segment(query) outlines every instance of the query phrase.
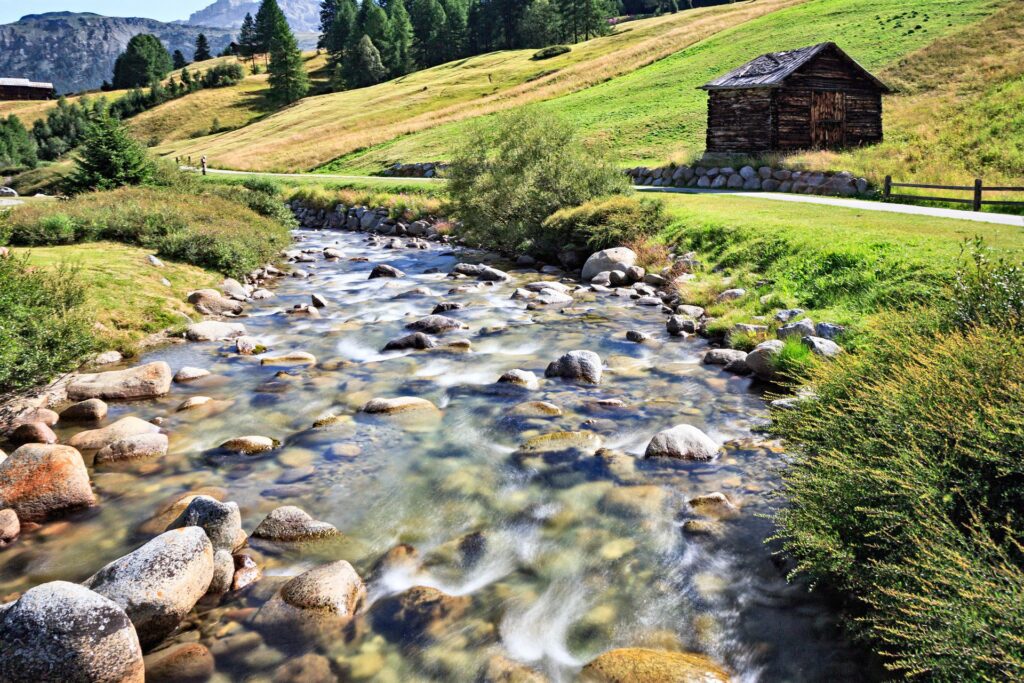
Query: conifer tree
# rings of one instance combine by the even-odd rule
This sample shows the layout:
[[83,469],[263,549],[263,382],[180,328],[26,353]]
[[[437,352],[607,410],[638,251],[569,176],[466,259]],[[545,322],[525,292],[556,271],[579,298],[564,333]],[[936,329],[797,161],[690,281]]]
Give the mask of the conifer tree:
[[342,0],[322,0],[320,7],[320,22],[319,24],[320,32],[317,44],[317,49],[325,49],[329,51],[328,42],[332,26]]
[[349,87],[356,88],[368,86],[382,81],[387,76],[387,71],[382,61],[379,52],[368,35],[363,35],[347,57],[345,65],[345,78]]
[[172,61],[174,69],[180,69],[186,66],[188,62],[181,51],[176,49],[173,54]]
[[386,13],[376,0],[363,0],[360,6],[360,10],[357,22],[359,34],[368,36],[379,53],[386,67],[390,67],[385,56],[391,52],[389,44],[389,35],[390,31],[388,17]]
[[389,59],[385,60],[390,66],[390,72],[392,76],[399,76],[408,73],[413,69],[412,54],[412,45],[414,37],[413,26],[403,0],[390,0],[388,4],[389,26],[388,47],[390,51]]
[[154,165],[143,147],[129,135],[121,122],[105,114],[95,118],[87,130],[76,166],[68,181],[74,191],[106,190],[126,185],[142,184],[150,180],[154,172]]
[[[270,62],[268,66],[269,98],[279,104],[290,104],[305,96],[310,89],[304,61],[294,36],[282,13],[278,10],[279,17],[276,22],[269,45]],[[275,0],[264,0],[265,5],[268,1],[276,6]]]
[[199,33],[196,39],[195,45],[194,60],[196,62],[206,61],[212,58],[207,38],[204,33]]
[[155,80],[162,80],[173,67],[173,59],[158,38],[149,34],[137,34],[130,39],[125,51],[115,60],[113,86],[116,90],[148,85]]
[[254,25],[256,40],[256,54],[269,54],[273,38],[277,35],[280,23],[287,25],[286,18],[275,0],[262,0],[254,21]]
[[445,28],[448,21],[443,8],[437,0],[413,0],[412,9],[412,19],[414,34],[413,55],[418,67],[427,67],[439,64],[445,60],[446,48],[444,42]]
[[258,43],[255,24],[251,13],[247,13],[243,20],[238,37],[238,44],[239,54],[241,57],[253,60],[258,51]]

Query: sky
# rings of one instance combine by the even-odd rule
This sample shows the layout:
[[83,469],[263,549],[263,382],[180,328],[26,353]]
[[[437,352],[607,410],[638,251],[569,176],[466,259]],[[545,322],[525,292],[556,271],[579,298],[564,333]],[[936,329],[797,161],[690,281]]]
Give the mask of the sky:
[[0,24],[15,22],[26,14],[34,14],[57,11],[88,12],[110,16],[144,17],[167,21],[187,18],[192,12],[212,4],[213,0],[19,0],[0,0]]

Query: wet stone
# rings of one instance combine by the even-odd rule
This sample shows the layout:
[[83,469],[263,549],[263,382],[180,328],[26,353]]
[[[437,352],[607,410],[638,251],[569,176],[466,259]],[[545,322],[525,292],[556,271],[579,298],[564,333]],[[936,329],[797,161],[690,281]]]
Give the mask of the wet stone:
[[309,514],[295,506],[282,506],[272,511],[256,528],[252,533],[253,537],[273,541],[305,541],[332,537],[340,535],[338,531],[333,525],[313,519]]

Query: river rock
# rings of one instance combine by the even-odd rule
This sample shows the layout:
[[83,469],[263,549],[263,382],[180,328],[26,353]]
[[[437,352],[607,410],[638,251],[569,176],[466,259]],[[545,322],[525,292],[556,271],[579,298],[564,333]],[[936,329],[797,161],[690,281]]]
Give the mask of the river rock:
[[144,671],[142,651],[136,631],[124,610],[113,601],[82,586],[64,581],[55,581],[30,588],[15,602],[0,608],[0,680],[13,683],[37,683],[45,681],[58,681],[72,683],[144,683]]
[[236,554],[233,556],[235,571],[230,590],[237,591],[241,590],[258,581],[262,576],[262,571],[252,557],[247,554]]
[[746,295],[746,290],[742,288],[731,288],[733,289],[728,289],[722,292],[716,297],[716,301],[720,302],[727,302],[739,299]]
[[616,247],[596,252],[589,257],[584,264],[581,275],[583,282],[588,282],[598,273],[604,271],[624,271],[635,264],[638,255],[632,250],[625,247]]
[[230,590],[231,588],[235,571],[234,559],[230,551],[223,549],[215,550],[213,562],[214,566],[213,574],[210,584],[208,588],[208,592],[214,595],[220,595]]
[[214,658],[207,647],[200,643],[178,643],[144,656],[146,683],[204,683],[213,675],[215,668]]
[[292,579],[281,588],[280,596],[287,604],[301,609],[322,611],[343,617],[350,617],[354,616],[366,597],[366,588],[353,567],[347,561],[341,560],[314,568]]
[[780,353],[785,343],[780,340],[769,340],[759,344],[746,355],[745,363],[758,378],[769,381],[774,381],[779,377],[774,365],[774,360]]
[[232,438],[220,444],[219,448],[239,454],[251,455],[269,451],[277,447],[277,441],[268,437],[256,435],[249,435]]
[[140,399],[161,396],[169,392],[172,378],[171,370],[168,364],[162,361],[156,361],[129,369],[89,374],[82,374],[74,377],[68,386],[67,393],[70,400],[77,401],[93,398],[108,400],[113,399]]
[[19,414],[12,424],[12,426],[29,423],[40,423],[48,427],[51,427],[57,424],[60,416],[55,411],[42,407],[35,407]]
[[617,486],[607,491],[598,502],[598,508],[605,513],[627,518],[655,517],[661,513],[669,496],[668,492],[664,488],[654,485],[636,485],[634,486]]
[[675,312],[680,315],[688,316],[696,320],[699,320],[705,317],[705,309],[699,306],[689,305],[684,304],[676,307]]
[[256,528],[252,533],[252,537],[275,541],[304,541],[341,535],[332,524],[313,519],[309,514],[295,506],[281,506],[272,511]]
[[198,527],[204,530],[215,551],[223,549],[232,552],[243,546],[247,537],[241,526],[240,512],[236,502],[221,502],[209,496],[200,495],[193,498],[181,515],[168,526],[168,530],[179,529],[185,527]]
[[11,431],[7,437],[10,442],[16,446],[33,443],[36,444],[53,444],[57,442],[57,436],[50,427],[41,422],[29,422],[20,424]]
[[99,353],[92,359],[92,365],[96,366],[109,365],[121,362],[123,358],[122,354],[114,349]]
[[429,334],[441,334],[451,330],[458,329],[465,327],[461,322],[446,316],[440,315],[429,315],[421,319],[405,325],[407,329],[422,332]]
[[226,339],[232,339],[246,334],[245,324],[208,320],[188,325],[186,329],[186,338],[192,342],[215,341]]
[[242,304],[238,302],[223,296],[214,289],[202,289],[190,293],[187,298],[188,303],[192,304],[197,311],[205,315],[236,315],[242,312],[243,308]]
[[273,292],[264,288],[258,288],[252,293],[251,298],[254,300],[264,300],[272,298],[275,296]]
[[10,508],[0,509],[0,548],[7,546],[19,536],[20,532],[20,522],[16,512]]
[[802,343],[816,355],[828,358],[835,357],[843,352],[842,347],[833,341],[824,338],[811,335],[808,335],[801,338]]
[[205,532],[196,526],[164,532],[133,552],[107,565],[82,584],[121,606],[135,627],[141,645],[145,650],[157,644],[173,631],[207,591],[213,576],[213,548]]
[[384,347],[382,351],[409,350],[422,350],[436,347],[436,342],[429,336],[421,332],[414,332],[414,333],[398,338],[390,340]]
[[104,447],[95,454],[95,463],[99,464],[152,457],[157,457],[166,455],[168,448],[168,437],[161,433],[153,433],[149,434],[140,434],[116,441]]
[[815,327],[815,335],[822,338],[830,340],[834,340],[842,335],[846,332],[846,328],[844,326],[828,322],[818,322]]
[[690,460],[704,461],[714,459],[718,455],[720,448],[714,441],[703,432],[692,425],[682,424],[662,431],[655,435],[649,443],[645,452],[644,458],[663,457]]
[[695,334],[698,330],[698,323],[693,319],[687,316],[681,315],[672,315],[667,319],[666,328],[669,334],[675,336],[681,336],[685,334]]
[[807,317],[802,320],[784,325],[777,330],[777,335],[778,339],[785,339],[791,336],[802,337],[814,335],[815,331],[814,323]]
[[516,405],[509,411],[509,415],[520,417],[555,417],[560,416],[564,413],[561,408],[553,403],[541,401],[527,401]]
[[142,434],[154,434],[160,431],[159,427],[149,422],[133,416],[127,416],[103,428],[83,431],[72,436],[68,441],[69,445],[81,450],[99,450],[117,441]]
[[531,390],[539,388],[539,383],[535,374],[531,372],[519,369],[513,369],[502,374],[497,383],[513,384]]
[[397,268],[386,264],[377,264],[372,270],[368,279],[387,278],[400,278],[405,276],[405,273]]
[[270,356],[262,357],[260,361],[263,366],[286,366],[309,365],[315,365],[317,361],[316,357],[311,353],[300,351],[295,351],[275,356]]
[[728,674],[719,666],[704,656],[691,653],[674,652],[639,648],[622,648],[606,652],[594,659],[583,668],[579,680],[585,683],[689,683],[728,683],[730,679]]
[[250,297],[249,293],[242,284],[232,278],[226,278],[221,285],[221,289],[224,295],[239,302],[247,301]]
[[525,665],[521,664],[501,655],[491,656],[477,678],[478,683],[548,683],[548,679],[544,675]]
[[715,348],[707,351],[702,359],[705,364],[720,365],[729,365],[733,363],[743,363],[745,366],[745,359],[748,353],[738,349]]
[[191,366],[184,366],[175,373],[173,380],[177,383],[183,383],[211,375],[209,370]]
[[176,407],[176,412],[181,412],[193,409],[211,403],[213,399],[207,396],[191,396]]
[[108,411],[108,407],[106,403],[99,399],[89,399],[72,404],[60,412],[60,418],[67,422],[94,422],[99,421],[105,418]]
[[465,614],[471,604],[471,598],[467,596],[451,596],[435,588],[423,586],[415,586],[402,593],[382,599],[375,603],[371,611],[372,622],[375,630],[381,633],[390,640],[407,644],[414,644],[439,636],[455,621]]
[[716,492],[699,496],[689,499],[688,504],[697,514],[716,519],[725,519],[734,517],[738,515],[740,510],[726,495],[720,492]]
[[545,377],[558,377],[593,384],[599,384],[602,376],[602,362],[600,356],[594,352],[586,350],[575,350],[567,353],[548,365],[545,371]]
[[370,414],[393,414],[417,411],[439,411],[436,406],[428,400],[416,397],[396,397],[394,398],[375,398],[363,405],[361,411]]
[[95,499],[84,462],[79,451],[72,447],[60,445],[26,444],[15,450],[0,465],[0,509],[9,508],[14,510],[21,522],[44,522],[71,511],[95,505]]

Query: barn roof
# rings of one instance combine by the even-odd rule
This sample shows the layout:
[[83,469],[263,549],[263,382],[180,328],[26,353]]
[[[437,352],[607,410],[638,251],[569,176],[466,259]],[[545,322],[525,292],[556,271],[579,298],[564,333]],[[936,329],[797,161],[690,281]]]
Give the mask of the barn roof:
[[702,86],[701,89],[708,90],[765,88],[779,87],[791,75],[798,69],[811,61],[825,50],[832,49],[883,92],[891,92],[888,87],[847,54],[833,42],[824,42],[814,45],[792,50],[764,54],[716,79]]
[[46,82],[32,82],[27,79],[21,78],[0,78],[0,86],[12,86],[53,89],[53,84]]

